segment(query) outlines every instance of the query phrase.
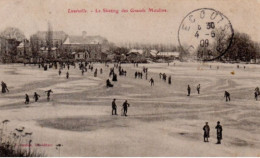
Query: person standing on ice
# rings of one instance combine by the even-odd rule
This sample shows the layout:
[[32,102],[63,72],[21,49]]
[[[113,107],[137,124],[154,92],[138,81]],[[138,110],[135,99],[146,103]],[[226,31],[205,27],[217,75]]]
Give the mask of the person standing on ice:
[[40,96],[40,95],[35,92],[34,95],[35,102],[37,102]]
[[187,88],[188,94],[187,96],[190,96],[191,89],[189,85],[188,86]]
[[128,104],[126,99],[125,101],[122,106],[123,106],[123,115],[126,116],[127,116],[127,111],[129,106],[130,106],[129,102]]
[[60,68],[58,72],[59,76],[61,75],[61,70]]
[[2,93],[4,93],[9,92],[9,91],[5,82],[2,81],[1,83],[2,89]]
[[171,76],[169,76],[168,79],[168,84],[171,84]]
[[259,87],[257,87],[256,86],[255,91],[259,96],[260,94],[260,92]]
[[256,91],[254,93],[255,97],[256,102],[258,99],[258,94]]
[[84,69],[82,69],[82,77],[84,74]]
[[112,115],[117,115],[117,107],[116,102],[115,104],[116,99],[113,99],[112,106]]
[[198,94],[200,94],[200,84],[198,84],[197,89]]
[[204,142],[209,142],[208,139],[210,136],[210,128],[208,124],[208,123],[207,121],[203,128],[204,134]]
[[49,102],[50,98],[50,93],[54,93],[53,92],[51,89],[44,92],[47,93],[47,99]]
[[226,102],[230,101],[231,100],[230,97],[230,93],[226,91],[225,90],[224,97],[226,97]]
[[69,72],[66,73],[66,77],[68,80],[69,76]]
[[25,94],[25,104],[29,104],[30,100],[28,94]]
[[152,77],[149,82],[151,82],[151,86],[154,86],[154,81]]
[[219,121],[218,120],[217,125],[215,128],[217,132],[217,144],[221,144],[222,136],[222,126],[221,126]]

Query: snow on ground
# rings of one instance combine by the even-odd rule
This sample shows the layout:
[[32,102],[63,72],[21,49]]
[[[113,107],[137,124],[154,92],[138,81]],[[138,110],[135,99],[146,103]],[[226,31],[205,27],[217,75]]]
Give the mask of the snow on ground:
[[[58,77],[58,70],[52,69],[44,71],[37,66],[16,64],[8,65],[0,65],[0,79],[7,83],[10,93],[0,94],[0,120],[10,120],[5,131],[7,133],[19,127],[25,127],[25,132],[32,132],[33,144],[49,144],[41,147],[32,146],[35,149],[44,152],[49,156],[59,156],[59,152],[55,148],[56,144],[63,144],[61,151],[61,156],[260,156],[260,106],[259,101],[254,101],[254,88],[259,85],[260,65],[246,65],[244,70],[242,63],[238,70],[235,64],[205,63],[186,63],[176,62],[175,66],[171,62],[169,67],[166,63],[139,64],[139,67],[135,67],[131,64],[122,64],[122,68],[127,70],[127,76],[118,76],[118,82],[113,82],[114,88],[106,88],[105,83],[108,78],[108,72],[112,65],[108,68],[101,64],[94,64],[94,68],[103,68],[103,74],[98,73],[98,78],[93,77],[93,73],[89,70],[82,76],[81,71],[72,67],[62,71],[62,75]],[[223,140],[221,145],[216,145],[216,133],[215,128],[217,120],[223,125]],[[203,126],[207,120],[211,128],[210,143],[203,143]],[[130,104],[129,117],[120,116],[121,106],[126,98]],[[148,80],[143,75],[143,79],[134,79],[134,71],[142,71],[143,66],[148,67]],[[117,98],[118,116],[111,116],[111,103],[113,98]],[[172,86],[159,79],[159,72],[172,76]],[[224,90],[231,92],[231,102],[224,102]],[[45,91],[52,88],[51,100],[47,103]],[[39,102],[35,103],[32,98],[35,91],[41,95]],[[25,93],[29,94],[31,101],[29,105],[24,104]],[[191,97],[187,96],[186,90],[188,83],[191,87]],[[196,86],[201,83],[201,95],[196,94]],[[149,80],[152,76],[155,81],[155,87],[150,87]],[[69,70],[70,78],[66,79],[65,74]],[[28,139],[24,139],[24,145]]]

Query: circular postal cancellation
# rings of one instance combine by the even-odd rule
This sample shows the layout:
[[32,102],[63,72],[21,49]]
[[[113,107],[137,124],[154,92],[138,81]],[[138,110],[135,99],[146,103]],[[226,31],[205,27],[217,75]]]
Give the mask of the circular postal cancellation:
[[187,15],[185,17],[182,21],[179,27],[178,34],[178,40],[180,45],[183,50],[187,55],[192,57],[198,60],[205,61],[211,61],[219,58],[225,54],[230,46],[231,45],[234,34],[233,28],[229,20],[225,15],[218,11],[210,8],[200,8],[202,9],[197,9],[191,12]]

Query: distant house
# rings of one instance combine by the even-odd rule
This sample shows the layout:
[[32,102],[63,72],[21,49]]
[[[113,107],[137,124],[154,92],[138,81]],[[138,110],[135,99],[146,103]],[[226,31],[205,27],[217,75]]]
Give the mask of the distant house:
[[41,47],[37,53],[39,57],[45,58],[49,57],[53,58],[57,58],[57,48],[55,47],[53,47],[50,49],[46,47]]
[[159,51],[155,50],[150,50],[150,54],[152,57],[156,57]]
[[145,60],[145,59],[144,55],[143,57],[144,51],[139,49],[140,50],[135,49],[131,49],[126,55],[126,59],[130,62],[139,62]]
[[87,57],[87,53],[85,52],[73,52],[72,55],[73,55],[75,60],[78,61],[85,60]]
[[87,53],[87,59],[85,60],[96,61],[103,60],[107,56],[106,54],[102,52],[102,44],[107,43],[109,42],[104,38],[100,36],[86,36],[86,33],[84,32],[83,31],[82,36],[68,36],[62,45],[62,52],[68,53],[77,52],[75,53],[82,52]]
[[116,55],[112,53],[108,53],[110,54],[107,54],[107,59],[111,61],[114,61]]
[[17,49],[16,62],[21,62],[25,60],[23,59],[28,59],[32,57],[32,54],[30,46],[29,41],[24,41],[20,43],[17,47]]
[[[38,31],[30,37],[31,49],[32,53],[42,53],[37,55],[42,56],[47,53],[45,52],[49,50],[47,49],[51,49],[50,53],[57,53],[55,54],[50,54],[51,57],[58,57],[58,53],[60,48],[64,42],[68,35],[63,31]],[[44,57],[48,57],[47,55],[44,55]],[[55,49],[55,50],[52,49],[56,48]]]
[[180,53],[178,52],[159,52],[155,55],[158,57],[164,57],[176,59],[179,59],[180,55]]

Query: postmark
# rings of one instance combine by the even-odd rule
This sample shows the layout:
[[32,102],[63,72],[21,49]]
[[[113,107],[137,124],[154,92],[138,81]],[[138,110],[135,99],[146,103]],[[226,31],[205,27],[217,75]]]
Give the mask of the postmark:
[[190,57],[197,60],[204,61],[211,61],[219,58],[225,54],[231,45],[234,34],[233,26],[228,18],[223,14],[221,12],[211,8],[201,8],[192,11],[185,16],[181,23],[179,27],[178,34],[178,40],[179,44],[185,53]]

